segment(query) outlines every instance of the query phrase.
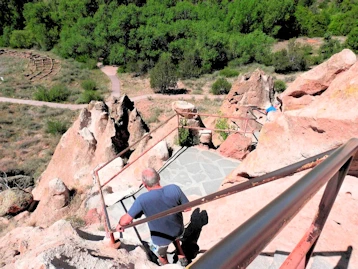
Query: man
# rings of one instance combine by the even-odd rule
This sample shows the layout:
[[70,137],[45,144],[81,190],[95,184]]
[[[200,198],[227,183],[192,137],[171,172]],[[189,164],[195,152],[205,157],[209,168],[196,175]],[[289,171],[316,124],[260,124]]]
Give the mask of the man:
[[[137,198],[127,214],[122,216],[116,228],[117,231],[123,231],[122,227],[131,223],[133,219],[138,218],[144,213],[146,217],[148,217],[174,207],[188,202],[188,199],[178,186],[173,184],[162,187],[160,184],[160,176],[153,168],[147,168],[142,173],[142,181],[144,186],[148,191],[147,193],[143,193]],[[151,238],[150,247],[153,252],[158,258],[161,264],[168,264],[167,253],[168,245],[183,233],[184,229],[182,212],[170,215],[148,222],[149,227],[151,234]],[[176,245],[177,249],[179,246],[179,259],[182,259],[185,263],[185,257],[181,251],[180,244],[176,242],[180,245]]]

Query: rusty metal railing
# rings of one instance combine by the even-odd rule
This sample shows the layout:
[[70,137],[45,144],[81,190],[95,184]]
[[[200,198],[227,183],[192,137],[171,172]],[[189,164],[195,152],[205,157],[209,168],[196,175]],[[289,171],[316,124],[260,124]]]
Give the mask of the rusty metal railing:
[[283,193],[213,247],[209,250],[198,260],[187,268],[199,269],[214,268],[246,268],[253,260],[264,248],[287,224],[318,191],[324,184],[328,182],[320,203],[318,211],[310,227],[301,240],[280,268],[282,269],[295,268],[304,268],[306,267],[336,198],[338,194],[340,187],[348,171],[352,161],[358,150],[358,139],[354,138],[336,150],[325,160],[313,169]]
[[[103,195],[102,188],[127,169],[159,143],[167,137],[176,130],[180,130],[178,129],[181,128],[195,129],[197,127],[183,126],[180,123],[180,116],[185,115],[187,116],[192,115],[207,116],[223,118],[238,119],[245,121],[245,126],[244,131],[238,130],[227,130],[217,129],[218,131],[236,132],[243,133],[244,136],[247,132],[248,121],[254,119],[240,117],[230,116],[221,116],[209,114],[199,113],[195,113],[179,112],[175,111],[176,113],[169,118],[154,129],[135,142],[133,143],[123,150],[113,158],[99,167],[93,170],[93,177],[98,187],[101,202],[102,210],[104,215],[105,227],[106,232],[110,238],[112,244],[115,244],[114,234],[115,230],[111,228],[111,226]],[[126,164],[124,167],[109,179],[102,184],[99,177],[99,171],[105,167],[113,161],[127,152],[141,141],[149,136],[154,132],[165,125],[167,123],[175,117],[177,117],[177,126],[168,132],[160,139],[154,143],[131,162]],[[202,128],[199,129],[216,130],[216,129]],[[253,130],[250,131],[253,132]]]

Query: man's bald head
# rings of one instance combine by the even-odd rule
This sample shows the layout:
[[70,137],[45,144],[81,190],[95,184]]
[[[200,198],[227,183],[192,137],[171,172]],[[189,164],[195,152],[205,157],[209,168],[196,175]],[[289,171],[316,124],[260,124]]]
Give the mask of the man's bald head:
[[159,185],[160,177],[156,170],[152,168],[146,168],[142,173],[142,180],[145,185],[149,187],[153,187],[154,186]]

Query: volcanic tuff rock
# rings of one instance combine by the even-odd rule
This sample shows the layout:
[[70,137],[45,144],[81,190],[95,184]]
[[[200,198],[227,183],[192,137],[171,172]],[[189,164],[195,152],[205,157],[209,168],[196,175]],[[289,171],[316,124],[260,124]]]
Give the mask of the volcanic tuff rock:
[[[258,176],[334,148],[339,146],[353,137],[358,137],[358,111],[355,106],[358,102],[358,63],[352,64],[353,58],[350,50],[345,50],[340,53],[331,57],[327,62],[323,63],[310,71],[310,77],[313,73],[318,77],[324,77],[325,83],[330,83],[325,86],[326,89],[319,95],[316,95],[310,104],[295,110],[289,111],[287,106],[285,113],[278,113],[276,118],[271,122],[266,123],[262,128],[256,150],[250,153],[240,166],[230,174],[227,181],[232,181],[236,178],[240,180],[239,175]],[[324,72],[328,71],[325,67],[334,65],[343,66],[338,63],[341,56],[351,66],[349,69],[348,64],[334,70],[339,70],[339,74],[332,71],[322,75],[320,71]],[[290,99],[282,98],[284,108]],[[299,83],[295,81],[292,85],[301,85],[302,79],[298,78]],[[357,174],[358,170],[357,168],[352,174]]]
[[244,137],[242,134],[236,133],[229,135],[227,139],[221,144],[218,150],[220,154],[227,157],[234,158],[239,160],[243,160],[247,155],[250,151],[250,148],[252,143],[252,139],[247,137]]
[[273,79],[271,76],[267,75],[261,70],[257,69],[250,75],[246,75],[239,77],[232,87],[229,93],[225,99],[222,105],[220,110],[226,115],[232,115],[243,116],[240,112],[241,107],[254,106],[263,109],[265,108],[266,104],[273,100]]
[[[104,236],[93,235],[89,238],[87,232],[77,231],[71,227],[70,223],[64,220],[60,220],[48,228],[44,229],[37,227],[18,227],[0,239],[0,263],[5,269],[16,268],[20,269],[41,268],[109,268],[131,268],[135,265],[136,268],[157,268],[158,266],[148,261],[145,252],[139,247],[134,248],[123,243],[121,249],[117,250],[112,248],[102,240]],[[178,268],[177,266],[170,268]]]
[[319,95],[323,93],[331,84],[336,77],[340,76],[341,73],[347,71],[356,61],[356,56],[350,49],[345,49],[334,55],[328,60],[316,67],[298,77],[279,97],[283,103],[283,111],[300,109],[308,105],[316,99],[320,99]]
[[[46,225],[44,216],[36,212],[45,207],[47,202],[51,196],[48,183],[54,178],[60,178],[70,191],[74,189],[79,192],[88,190],[88,186],[93,186],[92,170],[100,164],[103,164],[114,158],[118,151],[122,150],[128,146],[130,137],[137,137],[137,134],[132,134],[132,132],[137,132],[144,133],[136,127],[134,122],[139,122],[146,132],[147,128],[140,117],[140,115],[135,109],[132,101],[125,95],[119,99],[113,98],[108,107],[104,102],[92,101],[86,108],[82,110],[78,118],[62,137],[48,166],[41,176],[39,184],[33,191],[34,199],[40,201],[39,205],[32,217],[38,216],[41,220],[42,225]],[[100,173],[103,180],[107,180],[123,167],[123,162],[120,158]],[[53,222],[57,218],[50,214],[56,214],[49,211],[47,216],[49,220],[48,224]],[[63,204],[68,203],[65,198]]]
[[24,210],[30,205],[33,200],[33,198],[32,194],[20,189],[16,188],[11,188],[13,189],[8,189],[1,192],[0,193],[0,217],[1,217],[7,214],[15,214]]

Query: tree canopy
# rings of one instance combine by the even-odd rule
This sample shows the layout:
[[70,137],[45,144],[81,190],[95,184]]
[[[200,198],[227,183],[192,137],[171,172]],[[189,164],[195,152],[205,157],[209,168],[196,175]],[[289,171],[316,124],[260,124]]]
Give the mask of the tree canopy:
[[211,0],[207,1],[197,0],[51,0],[0,0],[0,46],[9,46],[26,48],[33,47],[43,50],[51,50],[64,57],[70,57],[82,62],[93,61],[101,56],[105,63],[121,65],[124,71],[146,72],[154,67],[163,54],[170,54],[171,63],[178,68],[178,74],[183,78],[196,77],[204,73],[223,68],[229,64],[243,64],[253,62],[269,64],[272,58],[269,54],[271,46],[275,39],[288,39],[300,36],[350,35],[351,48],[356,48],[354,35],[358,26],[358,0],[328,0],[324,1],[312,0]]

